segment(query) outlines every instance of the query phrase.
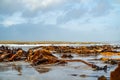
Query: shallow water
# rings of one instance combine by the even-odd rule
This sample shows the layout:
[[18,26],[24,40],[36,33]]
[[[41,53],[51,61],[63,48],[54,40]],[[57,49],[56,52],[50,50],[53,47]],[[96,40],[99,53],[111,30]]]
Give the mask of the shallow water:
[[[106,76],[108,79],[109,80],[110,74],[110,72],[116,68],[116,65],[112,66],[114,65],[109,65],[107,64],[109,68],[106,72],[102,70],[103,71],[95,71],[91,68],[85,64],[80,62],[68,62],[68,64],[62,65],[58,65],[54,64],[50,65],[51,64],[47,65],[40,65],[38,70],[34,66],[34,68],[28,63],[23,61],[21,61],[16,62],[5,62],[0,63],[0,80],[97,80],[98,77],[102,75]],[[99,66],[102,66],[107,65],[101,61],[97,60],[93,60],[96,59],[98,59],[102,57],[101,55],[95,56],[84,56],[73,54],[71,54],[75,57],[73,58],[69,58],[72,59],[81,59],[87,61],[87,62],[95,64]],[[21,46],[21,47],[26,50],[34,46]],[[58,57],[59,57],[60,60],[61,58],[61,54],[53,54]],[[20,46],[16,46],[19,47],[20,47]]]
[[[39,72],[37,72],[37,70],[30,65],[29,64],[29,63],[22,61],[23,62],[17,61],[19,62],[8,62],[0,63],[0,80],[97,80],[98,77],[102,75],[107,76],[105,77],[109,77],[110,71],[114,69],[115,67],[116,66],[107,65],[111,67],[107,72],[103,71],[95,71],[91,68],[85,64],[80,62],[69,62],[68,64],[62,65],[54,65],[56,64],[50,65],[51,64],[47,65],[40,65],[39,68]],[[95,64],[100,66],[104,66],[105,64],[100,61],[90,61],[89,57],[87,58],[86,56],[85,60],[88,61],[89,59],[89,62],[93,62]],[[79,76],[81,75],[87,75],[85,76]],[[74,76],[75,75],[77,76]]]
[[28,63],[24,62],[12,62],[10,63],[6,62],[4,63],[0,63],[0,68],[2,68],[0,71],[0,80],[36,80],[34,79],[38,77],[36,76],[40,76],[39,75],[37,71],[35,71],[35,69],[31,67]]

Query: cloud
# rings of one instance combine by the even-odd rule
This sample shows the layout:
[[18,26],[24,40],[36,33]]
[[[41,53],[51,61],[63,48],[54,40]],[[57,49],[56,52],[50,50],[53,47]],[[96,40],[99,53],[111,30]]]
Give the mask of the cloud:
[[26,20],[23,16],[22,18],[22,13],[18,12],[15,13],[10,16],[5,17],[3,20],[3,22],[2,20],[0,24],[5,25],[3,26],[7,27],[19,24],[27,23],[27,18]]
[[109,0],[79,0],[79,3],[78,1],[67,4],[64,5],[67,5],[63,8],[65,9],[63,14],[57,18],[58,25],[59,24],[64,24],[70,21],[74,21],[75,20],[80,19],[83,20],[81,19],[85,20],[83,18],[87,16],[89,20],[89,17],[93,18],[98,17],[104,16],[104,18],[107,14],[108,16],[112,10],[113,9],[111,4],[110,4]]
[[28,14],[34,13],[38,11],[39,11],[43,10],[42,11],[46,10],[46,11],[51,8],[55,8],[55,6],[57,6],[65,2],[67,0],[15,0],[14,2],[11,0],[0,0],[0,11],[1,13],[0,14],[4,14],[2,15],[7,14],[14,14],[12,13],[20,11],[26,13],[24,14],[30,13]]
[[[120,9],[119,0],[14,0],[14,2],[11,0],[1,0],[0,3],[0,32],[1,32],[0,36],[5,39],[10,39],[12,35],[13,39],[22,39],[20,38],[27,40],[27,39],[32,40],[34,37],[34,40],[55,40],[81,40],[85,41],[86,39],[89,40],[108,40],[106,39],[116,40],[119,38],[120,30],[119,24],[120,18]],[[28,34],[27,32],[25,36],[23,36],[26,31],[27,30]],[[5,30],[7,34],[2,34]],[[9,27],[10,28],[5,28],[5,27]],[[20,36],[19,38],[16,36]],[[113,37],[110,36],[112,35]]]
[[[78,17],[70,19],[68,19],[68,21],[65,22],[64,19],[65,20],[64,18],[63,20],[64,24],[59,24],[59,27],[67,30],[74,31],[88,32],[92,31],[90,32],[94,31],[101,32],[105,30],[110,31],[114,30],[113,29],[117,31],[119,31],[120,29],[119,25],[120,25],[119,21],[120,19],[120,14],[119,16],[120,12],[120,9],[118,9],[120,6],[118,8],[118,5],[116,9],[116,7],[109,12],[110,13],[106,15],[105,13],[105,16],[103,12],[103,14],[101,13],[102,15],[97,16],[93,16],[90,12],[89,14],[85,12],[82,16],[80,14]],[[60,23],[62,21],[61,19]],[[72,15],[72,10],[71,13]],[[74,14],[74,11],[73,12]]]
[[24,5],[20,2],[18,1],[20,0],[11,1],[13,0],[0,0],[0,14],[3,15],[10,15],[16,12],[23,11],[24,11],[23,7],[24,9]]
[[[1,7],[6,7],[10,10],[14,9],[13,13],[12,13],[8,15],[3,15],[6,16],[2,22],[3,25],[6,26],[10,26],[14,25],[27,23],[32,24],[37,24],[41,23],[45,25],[49,25],[50,24],[58,26],[65,26],[66,24],[75,22],[74,24],[76,24],[80,22],[85,23],[85,24],[91,20],[89,19],[94,19],[96,17],[102,17],[100,16],[106,17],[106,15],[109,15],[111,10],[112,10],[112,6],[109,1],[110,0],[16,0],[14,3],[10,2],[10,0],[2,0],[2,4],[3,3],[5,4]],[[17,11],[15,7],[16,5],[20,5],[23,9],[22,11],[19,7]],[[20,12],[19,14],[18,11],[19,10],[21,10]],[[78,22],[76,23],[75,21],[78,20]],[[54,6],[54,9],[50,9],[53,8]],[[9,7],[10,6],[12,7],[9,8]],[[20,14],[21,12],[23,14]],[[38,10],[37,12],[35,11]],[[13,4],[13,7],[12,5]]]
[[33,11],[37,9],[45,8],[50,7],[54,5],[57,5],[63,2],[65,0],[22,0],[22,2],[27,9],[28,7],[28,9]]
[[113,8],[114,7],[110,4],[109,0],[98,0],[94,6],[93,8],[92,6],[92,10],[91,8],[90,13],[94,16],[99,16],[97,17],[102,16],[108,15]]
[[36,16],[30,19],[30,23],[34,24],[38,24],[42,22],[42,24],[47,25],[57,25],[57,20],[56,20],[61,14],[62,16],[62,12],[58,10],[54,11],[55,12],[51,11],[50,11],[46,13],[45,12],[43,16],[43,13],[40,13]]

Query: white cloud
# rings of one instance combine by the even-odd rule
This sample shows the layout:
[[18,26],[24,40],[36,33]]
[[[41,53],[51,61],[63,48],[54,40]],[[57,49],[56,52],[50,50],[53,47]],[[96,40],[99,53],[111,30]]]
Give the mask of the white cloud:
[[57,18],[60,17],[61,14],[62,16],[63,12],[58,10],[57,12],[57,10],[53,12],[51,11],[46,13],[45,12],[43,16],[43,13],[40,13],[36,16],[32,18],[31,18],[30,22],[31,21],[30,23],[34,24],[38,24],[42,22],[43,24],[47,25],[51,24],[49,25],[56,25],[57,23]]
[[[23,4],[24,10],[23,9],[23,14],[26,18],[23,17],[21,13],[16,13],[15,11],[13,15],[9,16],[3,20],[2,24],[5,26],[10,26],[18,24],[26,23],[26,22],[30,23],[37,24],[41,23],[45,25],[51,24],[54,25],[58,25],[58,26],[62,24],[62,28],[64,26],[69,29],[71,29],[67,26],[70,26],[74,28],[73,26],[78,26],[77,28],[79,28],[79,25],[82,25],[80,24],[78,24],[80,19],[83,23],[86,20],[90,21],[87,19],[84,20],[83,18],[87,18],[86,17],[87,14],[93,18],[94,18],[93,14],[100,15],[100,17],[104,17],[107,16],[103,14],[104,12],[104,11],[108,11],[112,9],[110,7],[109,9],[109,4],[104,4],[109,2],[106,2],[109,0],[103,1],[105,0],[16,0],[15,2],[16,4],[16,2],[22,4]],[[44,13],[44,8],[48,8],[52,6],[57,7],[56,9],[52,10],[51,9],[49,10],[47,9]],[[34,16],[30,17],[27,17],[30,13],[31,14]],[[7,3],[14,4],[14,3],[10,3],[9,0],[5,0],[9,2],[5,2]],[[60,5],[58,4],[63,4],[58,7],[54,5]],[[37,14],[32,14],[32,12],[31,11],[35,12]],[[104,19],[100,19],[101,21],[105,21]],[[40,10],[37,12],[33,10],[35,10]],[[28,10],[27,10],[26,9],[32,10],[29,12]],[[100,1],[102,5],[100,5],[99,4]],[[24,14],[26,13],[28,14],[27,16]],[[72,21],[72,25],[67,25],[70,24],[71,24]],[[78,22],[74,22],[76,21],[78,20]],[[105,10],[104,9],[103,7],[105,7]],[[66,1],[66,3],[63,2]],[[86,24],[88,24],[87,21]],[[27,21],[29,20],[30,22]],[[19,11],[21,11],[20,9]],[[43,13],[42,11],[43,9]],[[99,19],[98,17],[97,19]],[[107,19],[109,19],[108,17]],[[95,19],[94,21],[96,21]],[[83,24],[82,26],[84,26]],[[76,29],[78,30],[80,29]],[[102,9],[101,7],[102,6]]]
[[59,25],[60,28],[62,28],[73,31],[80,31],[84,32],[95,31],[101,32],[105,30],[109,31],[115,29],[116,26],[120,24],[118,18],[119,16],[120,18],[119,14],[119,10],[117,9],[112,10],[108,15],[107,15],[99,17],[93,17],[88,14],[81,18],[69,21],[64,24]]
[[22,13],[18,12],[17,12],[12,15],[5,18],[4,19],[0,24],[5,25],[3,26],[7,27],[19,24],[26,23],[27,23],[27,19],[26,19],[22,17]]
[[99,22],[94,23],[96,22],[87,22],[89,23],[85,22],[88,20],[86,19],[84,20],[80,20],[70,21],[64,24],[65,25],[61,25],[58,27],[68,30],[72,31],[76,31],[80,32],[78,31],[83,32],[88,32],[96,30],[97,31],[101,31],[105,30],[107,26],[106,25],[108,24],[103,24]]
[[65,0],[22,0],[22,2],[29,10],[33,10],[33,11],[40,8],[45,8],[50,6],[57,5],[64,1]]

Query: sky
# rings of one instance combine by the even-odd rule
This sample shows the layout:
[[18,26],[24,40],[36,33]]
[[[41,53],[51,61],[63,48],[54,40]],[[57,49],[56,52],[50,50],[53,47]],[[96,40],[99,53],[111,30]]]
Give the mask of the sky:
[[119,41],[120,39],[120,0],[0,0],[0,40],[4,40],[31,41]]

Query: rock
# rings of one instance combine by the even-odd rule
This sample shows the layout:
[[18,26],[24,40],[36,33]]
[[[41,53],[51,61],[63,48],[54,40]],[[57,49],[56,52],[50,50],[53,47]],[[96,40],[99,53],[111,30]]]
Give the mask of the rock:
[[101,76],[97,79],[100,80],[106,80],[108,79],[104,76]]
[[118,66],[114,71],[111,72],[110,76],[110,80],[120,80],[120,62]]

